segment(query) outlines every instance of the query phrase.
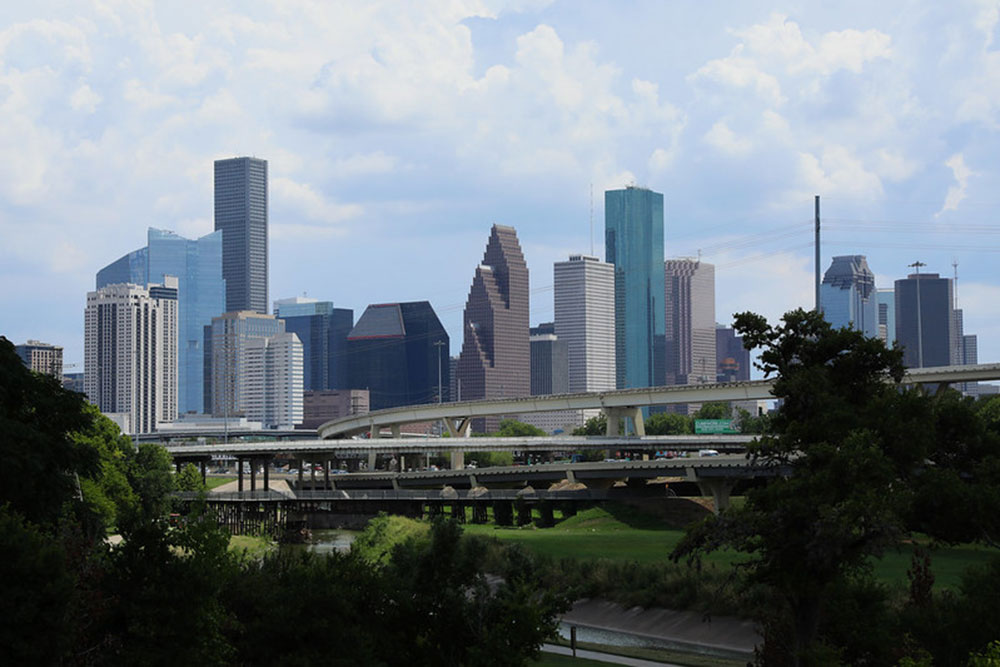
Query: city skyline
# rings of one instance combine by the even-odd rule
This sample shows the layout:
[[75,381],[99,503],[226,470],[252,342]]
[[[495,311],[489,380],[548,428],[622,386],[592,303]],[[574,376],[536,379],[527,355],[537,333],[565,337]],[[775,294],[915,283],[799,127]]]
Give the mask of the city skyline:
[[892,7],[808,3],[773,12],[773,4],[739,4],[722,15],[703,8],[552,2],[509,7],[397,5],[364,14],[346,6],[309,6],[288,14],[250,3],[239,14],[194,4],[163,7],[8,6],[0,18],[0,81],[9,93],[0,102],[9,122],[0,132],[0,145],[21,159],[0,178],[0,260],[9,289],[0,299],[1,332],[17,344],[33,338],[62,346],[67,364],[82,364],[84,288],[99,268],[141,245],[147,226],[198,239],[213,230],[212,162],[236,155],[254,155],[269,160],[270,297],[307,294],[360,312],[367,303],[430,300],[457,349],[469,267],[481,253],[482,234],[493,221],[516,227],[533,280],[531,324],[552,320],[550,266],[574,253],[603,255],[601,192],[635,183],[665,194],[665,258],[699,255],[717,267],[717,321],[730,325],[732,312],[754,309],[773,320],[792,307],[812,307],[811,197],[821,194],[824,223],[822,271],[836,255],[865,254],[881,288],[891,287],[917,259],[948,278],[957,259],[965,331],[977,333],[981,361],[1000,359],[1000,324],[993,305],[1000,297],[991,244],[999,167],[993,154],[1000,97],[992,67],[997,18],[974,2],[939,8],[929,4],[901,19]]

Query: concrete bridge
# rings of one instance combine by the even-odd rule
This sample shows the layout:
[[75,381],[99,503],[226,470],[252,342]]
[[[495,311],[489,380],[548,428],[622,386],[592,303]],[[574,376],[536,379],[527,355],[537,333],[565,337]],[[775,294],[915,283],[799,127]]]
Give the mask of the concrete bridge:
[[[633,421],[635,435],[645,435],[641,408],[661,405],[723,401],[763,400],[773,398],[774,379],[756,381],[624,389],[613,391],[480,400],[410,406],[381,410],[362,415],[355,415],[327,422],[318,428],[320,438],[343,438],[367,432],[371,438],[379,437],[383,428],[388,428],[394,437],[399,437],[405,424],[442,420],[451,436],[467,435],[471,419],[479,417],[512,415],[565,410],[600,409],[607,417],[607,436],[617,435],[619,420],[627,418]],[[996,380],[1000,379],[1000,363],[908,369],[903,380],[903,384],[945,384]]]

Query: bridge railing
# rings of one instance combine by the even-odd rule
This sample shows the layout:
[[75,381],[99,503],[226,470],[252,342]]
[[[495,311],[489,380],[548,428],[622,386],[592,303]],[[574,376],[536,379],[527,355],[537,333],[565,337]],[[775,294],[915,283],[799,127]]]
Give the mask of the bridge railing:
[[371,490],[301,490],[291,494],[285,494],[274,491],[251,491],[202,494],[195,492],[177,492],[173,495],[182,500],[193,501],[203,496],[207,502],[276,502],[299,501],[407,501],[457,502],[515,501],[520,498],[527,501],[592,500],[605,500],[609,491],[601,489],[588,489],[561,491],[538,490],[526,493],[522,490],[509,489],[495,490],[463,490],[446,493],[436,490],[375,489]]

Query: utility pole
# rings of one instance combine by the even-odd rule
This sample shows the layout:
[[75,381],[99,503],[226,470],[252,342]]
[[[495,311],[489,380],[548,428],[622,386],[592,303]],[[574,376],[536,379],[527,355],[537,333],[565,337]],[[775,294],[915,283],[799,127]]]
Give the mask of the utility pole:
[[918,364],[918,367],[923,368],[922,327],[921,298],[921,283],[919,271],[920,267],[927,265],[919,260],[907,266],[915,269],[916,275],[917,311]]
[[445,344],[444,340],[440,340],[433,343],[434,346],[437,347],[438,357],[438,403],[442,403],[442,362],[441,358],[442,348]]
[[820,274],[821,270],[820,265],[821,258],[820,257],[820,196],[816,194],[815,199],[815,258],[814,262],[815,266],[815,275],[814,279],[815,295],[815,312],[821,313],[820,302],[820,285],[821,281]]

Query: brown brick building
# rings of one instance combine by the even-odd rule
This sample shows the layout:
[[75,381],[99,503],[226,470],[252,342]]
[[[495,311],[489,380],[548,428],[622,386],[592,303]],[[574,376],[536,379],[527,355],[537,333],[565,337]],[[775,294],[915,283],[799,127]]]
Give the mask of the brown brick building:
[[[529,293],[528,270],[513,227],[493,225],[482,263],[477,267],[464,312],[462,349],[457,368],[458,393],[463,400],[525,396],[530,394]],[[475,432],[495,431],[499,425],[500,417],[474,419],[472,427]]]

